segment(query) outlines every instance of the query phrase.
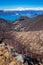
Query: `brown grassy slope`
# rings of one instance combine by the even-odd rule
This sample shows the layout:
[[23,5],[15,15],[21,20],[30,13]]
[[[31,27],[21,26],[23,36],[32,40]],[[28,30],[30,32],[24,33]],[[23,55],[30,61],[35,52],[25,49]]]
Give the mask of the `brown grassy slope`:
[[12,32],[11,35],[11,39],[10,37],[7,39],[5,39],[5,42],[10,45],[14,47],[14,49],[24,54],[26,54],[31,57],[34,58],[38,59],[39,60],[40,58],[40,61],[43,61],[42,58],[43,60],[43,31],[38,31],[40,32],[36,31],[31,31],[27,32]]
[[[22,63],[17,61],[14,56],[11,55],[9,51],[8,53],[8,49],[7,49],[6,50],[6,46],[0,46],[0,65],[22,65]],[[10,47],[8,48],[12,48],[8,45],[7,48]]]

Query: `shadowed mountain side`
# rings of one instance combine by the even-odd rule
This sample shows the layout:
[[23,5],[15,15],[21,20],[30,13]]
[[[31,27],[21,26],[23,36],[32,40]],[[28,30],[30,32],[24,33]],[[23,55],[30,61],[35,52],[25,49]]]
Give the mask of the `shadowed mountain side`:
[[12,26],[11,22],[3,19],[0,19],[0,32],[12,31],[10,30],[12,30],[11,27]]

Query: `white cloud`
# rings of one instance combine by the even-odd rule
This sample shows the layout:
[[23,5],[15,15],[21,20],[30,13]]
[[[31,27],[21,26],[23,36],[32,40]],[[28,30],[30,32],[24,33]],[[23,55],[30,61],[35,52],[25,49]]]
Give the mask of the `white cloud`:
[[4,11],[18,11],[29,10],[43,10],[43,8],[38,8],[40,7],[34,8],[27,8],[17,7],[19,8],[8,9],[4,9]]

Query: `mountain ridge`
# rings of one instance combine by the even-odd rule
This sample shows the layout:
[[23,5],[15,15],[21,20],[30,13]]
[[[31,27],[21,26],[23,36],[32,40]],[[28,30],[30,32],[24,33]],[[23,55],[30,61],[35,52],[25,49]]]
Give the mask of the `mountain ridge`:
[[[40,30],[43,29],[43,15],[39,15],[39,16],[33,18],[29,18],[24,16],[25,17],[20,17],[17,21],[13,22],[13,23],[15,27],[16,32],[19,28],[19,31],[23,31],[20,29],[24,29],[24,31],[28,31],[31,30],[29,31],[34,30],[32,31],[36,30]],[[13,26],[13,28],[14,28],[14,27]],[[38,29],[38,27],[39,27],[39,28]]]

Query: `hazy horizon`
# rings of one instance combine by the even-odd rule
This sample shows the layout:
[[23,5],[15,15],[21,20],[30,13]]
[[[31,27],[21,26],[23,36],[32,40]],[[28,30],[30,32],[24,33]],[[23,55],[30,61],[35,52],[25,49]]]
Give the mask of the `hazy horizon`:
[[43,10],[43,8],[29,8],[17,7],[19,8],[14,8],[8,9],[10,8],[6,9],[0,9],[0,10],[9,11],[20,11],[29,10],[33,10],[38,11],[39,10]]
[[43,1],[41,0],[0,0],[0,10],[26,10],[24,9],[29,10],[27,9],[32,10],[30,9],[35,10],[43,10]]

